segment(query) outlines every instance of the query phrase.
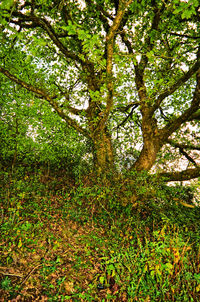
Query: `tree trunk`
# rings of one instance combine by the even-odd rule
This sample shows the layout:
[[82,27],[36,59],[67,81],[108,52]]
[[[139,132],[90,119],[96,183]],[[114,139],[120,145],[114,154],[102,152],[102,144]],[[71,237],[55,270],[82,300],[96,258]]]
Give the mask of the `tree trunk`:
[[160,149],[160,145],[157,141],[149,139],[148,141],[146,140],[142,150],[139,157],[135,163],[132,168],[138,171],[143,171],[141,170],[149,171],[154,164],[156,160],[157,155]]
[[93,145],[93,154],[94,164],[95,174],[99,177],[103,179],[106,179],[110,176],[108,175],[114,172],[114,156],[112,143],[111,139],[111,135],[109,133],[107,129],[102,129],[98,131],[96,129],[95,133],[92,135]]

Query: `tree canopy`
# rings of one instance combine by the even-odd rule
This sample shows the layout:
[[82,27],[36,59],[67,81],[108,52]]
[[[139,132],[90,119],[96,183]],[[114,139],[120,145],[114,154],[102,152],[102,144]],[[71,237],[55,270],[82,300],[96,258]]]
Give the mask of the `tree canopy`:
[[[31,115],[38,116],[43,105],[48,117],[46,123],[50,120],[60,127],[67,127],[67,133],[59,139],[67,141],[72,133],[76,141],[81,140],[85,148],[82,153],[92,152],[95,173],[99,176],[126,170],[139,172],[146,171],[165,177],[166,181],[188,180],[200,176],[198,157],[200,148],[199,124],[200,116],[200,6],[198,0],[103,0],[57,0],[53,1],[45,0],[10,0],[1,2],[1,38],[0,61],[1,83],[1,106],[7,114],[13,107],[12,124],[15,120],[15,130],[18,131],[17,111],[23,111],[24,120],[23,129],[24,133],[35,127]],[[181,155],[187,164],[172,170],[173,164]],[[60,135],[55,133],[55,139]],[[5,117],[1,116],[1,122]]]

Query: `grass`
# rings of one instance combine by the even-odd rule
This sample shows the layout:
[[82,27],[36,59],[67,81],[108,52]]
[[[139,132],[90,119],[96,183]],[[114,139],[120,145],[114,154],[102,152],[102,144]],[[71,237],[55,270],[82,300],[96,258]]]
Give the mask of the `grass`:
[[161,206],[152,202],[134,208],[129,204],[124,205],[120,203],[119,195],[115,193],[115,189],[95,185],[83,184],[76,185],[68,180],[51,179],[42,183],[37,175],[13,176],[9,179],[7,174],[3,173],[0,180],[4,183],[1,192],[1,220],[0,265],[0,301],[200,301],[200,290],[199,209],[186,209],[170,204]]

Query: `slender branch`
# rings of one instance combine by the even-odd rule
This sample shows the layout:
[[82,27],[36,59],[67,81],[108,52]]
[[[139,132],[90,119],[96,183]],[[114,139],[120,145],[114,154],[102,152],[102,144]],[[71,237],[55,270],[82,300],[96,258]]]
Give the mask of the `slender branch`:
[[197,146],[190,143],[188,144],[183,144],[172,141],[174,140],[169,139],[168,138],[166,142],[173,146],[177,148],[181,148],[191,150],[196,150],[200,151],[200,146]]
[[99,18],[102,22],[102,24],[104,28],[106,33],[108,33],[110,25],[109,27],[109,24],[108,19],[113,20],[113,17],[108,14],[102,7],[102,5],[95,4],[94,1],[90,0],[85,0],[87,6],[90,8],[92,5],[95,6],[95,9],[93,10],[95,18],[96,16],[96,11],[100,11]]
[[[12,273],[1,271],[0,270],[0,274],[7,276],[12,276],[16,277],[23,278],[23,275],[18,273]],[[3,268],[1,267],[0,267],[1,270]],[[10,268],[6,268],[4,269],[8,269]]]
[[140,104],[139,102],[134,102],[130,103],[126,106],[121,106],[116,108],[116,111],[125,112],[126,112],[132,107],[134,107],[134,109],[138,107]]
[[171,32],[170,35],[181,37],[191,39],[196,40],[200,39],[200,36],[192,36],[185,34],[180,34]]
[[118,129],[125,124],[128,120],[128,119],[132,117],[134,109],[137,108],[138,105],[136,105],[132,107],[131,111],[125,118],[116,128],[117,129]]
[[198,150],[200,150],[200,147],[197,146],[197,147],[193,145],[192,147],[185,144],[181,144],[173,142],[172,140],[168,139],[167,142],[173,146],[173,147],[178,148],[180,153],[184,155],[188,161],[192,163],[195,167],[198,167],[197,163],[195,161],[185,150],[186,149],[195,150],[193,149]]
[[172,86],[168,88],[158,96],[156,100],[154,105],[153,105],[151,109],[152,113],[155,112],[156,109],[158,109],[161,103],[164,99],[172,94],[184,84],[197,72],[200,67],[200,60],[198,60],[190,69],[190,70],[175,82]]
[[65,56],[67,58],[69,58],[77,61],[84,65],[85,65],[85,63],[79,56],[75,54],[70,52],[62,43],[58,38],[52,27],[49,22],[45,19],[39,18],[35,16],[31,17],[31,18],[34,22],[42,27],[47,33],[51,39],[54,43]]
[[120,35],[124,44],[125,44],[128,50],[129,55],[133,56],[134,57],[136,56],[134,52],[134,48],[133,48],[131,43],[126,36],[126,34],[124,30],[120,32]]
[[[67,58],[69,58],[76,61],[80,63],[84,66],[91,65],[93,65],[93,63],[89,61],[88,60],[87,58],[81,59],[80,56],[68,50],[60,40],[59,38],[59,34],[56,34],[56,33],[51,25],[49,21],[48,21],[44,18],[40,18],[35,15],[32,14],[28,16],[21,13],[22,12],[15,12],[17,11],[13,12],[13,17],[18,18],[18,20],[10,20],[11,23],[17,24],[23,27],[24,28],[34,28],[39,27],[43,28],[48,35],[52,41],[64,55]],[[76,38],[78,41],[78,38],[76,34]],[[29,23],[32,22],[31,24]]]
[[[161,19],[161,13],[163,12],[164,8],[164,3],[161,9],[158,8],[155,0],[152,0],[152,4],[154,13],[153,19],[152,21],[150,30],[145,40],[144,45],[147,47],[148,51],[153,49],[154,45],[154,41],[151,41],[151,38],[150,33],[155,30],[159,30],[158,29]],[[143,77],[144,71],[148,63],[148,58],[145,52],[142,56],[139,64],[135,64],[135,68],[136,76],[144,78]],[[138,92],[141,88],[142,87],[138,87]],[[136,84],[137,86],[137,83]]]
[[130,4],[133,0],[129,0],[124,6],[121,5],[120,9],[119,9],[111,27],[106,37],[107,47],[107,65],[106,69],[108,77],[112,72],[112,64],[114,40],[116,33],[119,28],[123,17],[125,13],[125,10]]
[[173,202],[174,201],[177,203],[178,202],[182,205],[189,208],[195,208],[195,205],[189,204],[183,201],[182,199],[178,198],[173,198]]
[[25,277],[20,284],[21,287],[28,279],[29,279],[31,275],[35,270],[41,266],[43,265],[41,263],[39,264],[32,268],[32,269]]
[[197,163],[195,161],[184,149],[179,147],[179,149],[180,153],[184,155],[188,161],[189,161],[196,167],[198,167]]
[[1,67],[0,68],[0,72],[10,79],[12,81],[18,84],[27,90],[34,93],[38,98],[38,96],[40,97],[48,101],[48,102],[58,114],[61,118],[65,120],[68,124],[79,132],[86,136],[89,136],[89,133],[79,125],[76,121],[72,119],[64,113],[64,112],[60,107],[57,102],[53,99],[53,97],[49,95],[43,90],[25,82],[15,76],[8,71]]

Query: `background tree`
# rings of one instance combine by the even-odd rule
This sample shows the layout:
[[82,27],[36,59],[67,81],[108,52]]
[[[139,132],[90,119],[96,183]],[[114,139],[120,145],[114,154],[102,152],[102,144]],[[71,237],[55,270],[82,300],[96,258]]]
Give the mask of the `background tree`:
[[[185,1],[178,0],[160,1],[152,0],[136,1],[132,0],[108,1],[95,0],[75,1],[43,1],[9,1],[1,2],[1,59],[0,72],[17,85],[16,97],[20,86],[29,92],[42,103],[47,102],[54,112],[72,128],[86,138],[91,143],[95,170],[98,176],[105,176],[115,172],[120,149],[124,158],[130,161],[128,167],[130,171],[148,171],[162,159],[169,160],[167,145],[179,149],[181,153],[194,167],[179,171],[165,171],[159,174],[169,180],[186,180],[200,176],[200,168],[189,152],[194,149],[199,150],[199,137],[194,133],[192,139],[188,141],[191,124],[198,133],[200,113],[200,28],[200,7],[197,0]],[[8,94],[14,92],[10,87]]]

